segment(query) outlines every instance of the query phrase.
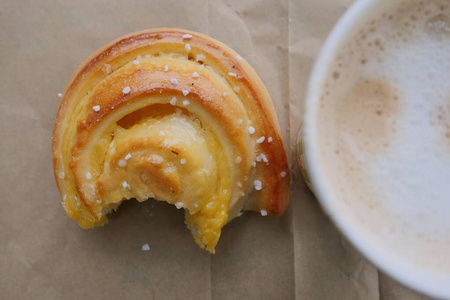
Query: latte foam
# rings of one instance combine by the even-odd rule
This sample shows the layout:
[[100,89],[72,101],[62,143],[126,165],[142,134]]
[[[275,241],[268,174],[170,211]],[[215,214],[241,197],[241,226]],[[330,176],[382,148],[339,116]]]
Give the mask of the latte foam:
[[319,103],[316,123],[321,164],[335,202],[361,234],[371,240],[371,244],[408,266],[443,275],[436,280],[450,280],[450,1],[438,0],[419,1],[412,0],[401,2],[368,20],[341,46],[327,77]]

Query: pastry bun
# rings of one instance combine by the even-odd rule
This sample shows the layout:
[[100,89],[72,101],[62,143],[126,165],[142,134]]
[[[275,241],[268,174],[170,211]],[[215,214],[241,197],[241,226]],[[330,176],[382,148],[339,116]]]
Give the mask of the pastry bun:
[[123,200],[134,198],[142,202],[152,197],[185,209],[186,222],[199,246],[213,252],[219,239],[222,227],[245,209],[279,217],[287,208],[290,179],[288,164],[275,111],[268,93],[261,80],[247,62],[227,46],[205,35],[185,30],[161,28],[137,32],[114,40],[93,53],[76,70],[66,87],[57,113],[53,135],[53,156],[55,177],[63,199],[63,205],[69,217],[78,221],[81,227],[90,228],[103,225],[107,220],[107,214],[118,207]]

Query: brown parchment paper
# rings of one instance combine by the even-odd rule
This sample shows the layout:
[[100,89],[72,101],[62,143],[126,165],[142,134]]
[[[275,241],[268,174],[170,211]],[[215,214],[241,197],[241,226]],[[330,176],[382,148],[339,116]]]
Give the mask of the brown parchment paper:
[[[166,0],[93,1],[21,0],[2,0],[0,7],[0,107],[0,155],[1,161],[0,180],[0,299],[326,299],[371,299],[393,300],[426,298],[404,288],[380,273],[362,258],[336,230],[300,178],[294,151],[297,131],[300,123],[307,82],[314,60],[333,25],[353,0],[194,0],[188,1]],[[59,101],[57,93],[62,91],[72,72],[91,52],[112,39],[131,32],[152,27],[180,27],[205,33],[231,46],[254,67],[265,83],[276,106],[293,174],[290,207],[281,218],[263,217],[255,213],[246,213],[225,227],[215,255],[211,255],[197,247],[183,222],[183,212],[162,202],[150,201],[140,204],[135,201],[125,201],[103,229],[84,230],[66,216],[53,177],[52,169],[51,140],[54,118]],[[150,251],[141,251],[143,244],[150,244]]]

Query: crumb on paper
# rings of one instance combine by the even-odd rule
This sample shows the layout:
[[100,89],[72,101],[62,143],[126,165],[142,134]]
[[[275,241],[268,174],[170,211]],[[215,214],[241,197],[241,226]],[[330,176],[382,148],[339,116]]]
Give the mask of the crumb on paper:
[[142,251],[149,251],[150,249],[150,248],[149,244],[146,244],[142,245],[142,249],[141,247]]
[[261,210],[260,212],[262,216],[267,216],[267,211],[265,210]]
[[184,203],[182,202],[176,202],[175,205],[177,209],[180,209],[184,207]]

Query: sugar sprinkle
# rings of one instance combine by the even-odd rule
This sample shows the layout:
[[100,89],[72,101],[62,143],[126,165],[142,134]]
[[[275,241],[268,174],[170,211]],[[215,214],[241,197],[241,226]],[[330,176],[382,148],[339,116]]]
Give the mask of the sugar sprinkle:
[[86,179],[88,180],[92,179],[92,174],[89,172],[87,172],[86,175]]
[[178,209],[180,209],[184,207],[184,203],[182,202],[176,202],[175,205],[177,208]]
[[182,164],[186,164],[186,158],[185,160],[184,158],[180,160],[181,165]]
[[131,158],[131,154],[130,153],[126,155],[124,159],[127,160],[129,160]]
[[255,129],[253,126],[249,126],[249,132],[250,134],[254,134],[256,130]]
[[186,44],[185,47],[185,48],[187,51],[191,51],[191,47],[190,44]]
[[182,90],[183,95],[186,96],[190,93],[189,92],[188,90]]
[[119,160],[118,165],[121,167],[125,167],[127,164],[128,163],[124,160]]
[[183,100],[183,104],[184,106],[188,106],[190,104],[189,100]]
[[283,172],[280,173],[280,175],[282,178],[286,177],[287,173],[283,171]]
[[178,83],[178,80],[175,78],[171,78],[171,83],[175,85],[179,84]]
[[242,159],[239,155],[238,157],[236,157],[235,161],[238,165],[242,160]]
[[61,179],[64,179],[65,175],[65,173],[64,172],[60,172],[58,176],[60,180]]
[[256,190],[261,190],[262,188],[262,182],[258,180],[254,180],[254,185]]
[[133,60],[133,62],[135,65],[139,64],[139,60]]
[[267,211],[265,210],[261,210],[260,212],[262,216],[267,216]]
[[98,112],[100,110],[100,106],[98,105],[92,107],[94,111]]
[[236,73],[230,72],[229,71],[228,75],[234,77],[238,76],[237,75]]
[[60,98],[64,95],[61,93],[59,93],[56,95]]
[[259,144],[264,142],[265,138],[264,136],[262,137],[260,137],[260,138],[256,140],[256,144],[257,142]]
[[130,93],[131,89],[130,87],[125,87],[126,88],[123,88],[122,92],[124,93],[122,94],[126,94]]
[[198,78],[201,76],[197,73],[199,72],[193,72],[192,77],[194,78]]
[[164,131],[160,131],[159,134],[161,136],[165,136],[166,135]]
[[178,98],[174,97],[170,100],[170,104],[174,106],[176,105],[177,99]]
[[268,163],[268,160],[265,154],[263,153],[260,154],[255,157],[255,159],[258,163],[259,162],[262,160],[263,161],[267,163]]
[[274,138],[270,137],[268,139],[268,143],[271,143],[273,139]]
[[164,70],[166,73],[169,69],[168,65],[165,65]]
[[206,57],[204,54],[198,54],[196,58],[197,61],[202,61],[207,58]]
[[236,58],[238,61],[242,61],[244,59],[239,55],[237,55]]
[[155,161],[156,164],[161,164],[164,160],[164,158],[160,156],[158,156]]
[[189,39],[193,37],[191,34],[185,34],[181,37],[184,39]]

